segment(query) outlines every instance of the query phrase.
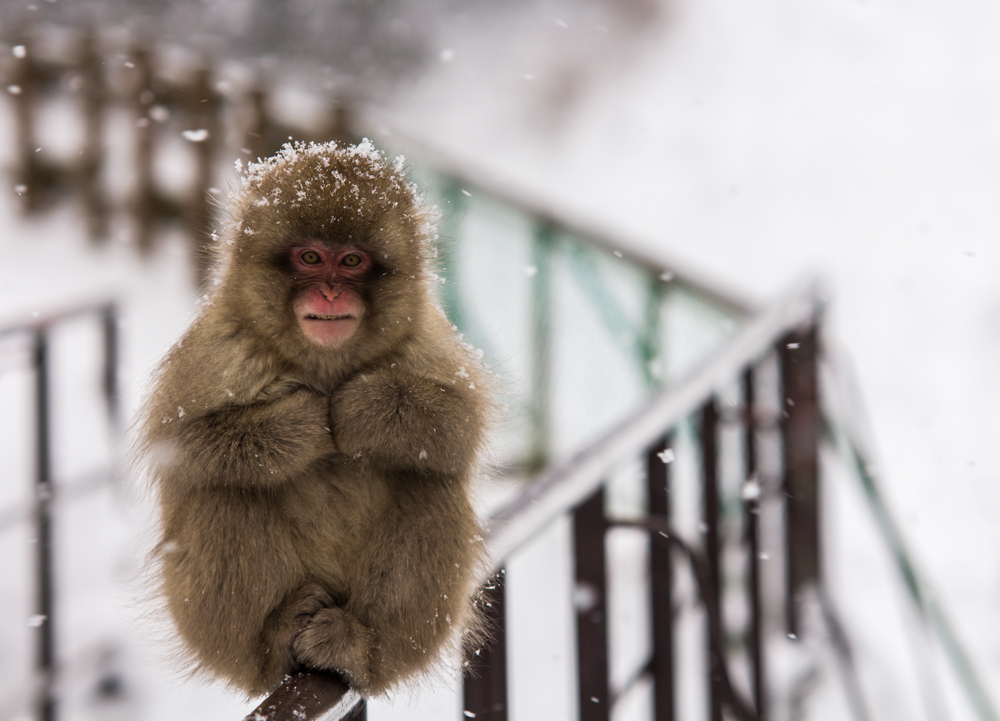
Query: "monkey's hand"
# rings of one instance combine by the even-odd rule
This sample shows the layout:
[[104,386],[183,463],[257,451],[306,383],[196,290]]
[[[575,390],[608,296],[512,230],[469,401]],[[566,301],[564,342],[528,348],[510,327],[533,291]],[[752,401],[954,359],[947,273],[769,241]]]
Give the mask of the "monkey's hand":
[[201,413],[191,412],[164,419],[153,458],[161,473],[181,481],[230,485],[253,485],[281,483],[299,475],[317,460],[336,452],[329,427],[329,399],[302,387],[274,400],[212,410]]
[[360,453],[377,463],[390,467],[422,470],[440,473],[464,473],[473,462],[480,446],[483,426],[480,407],[475,394],[464,387],[391,369],[383,369],[373,373],[359,374],[341,386],[331,398],[331,422],[336,445],[342,453],[353,456]]
[[297,663],[308,668],[330,669],[343,672],[353,688],[364,691],[370,683],[370,662],[373,634],[351,614],[339,607],[327,607],[320,609],[308,618],[303,629],[295,636],[292,645],[292,653]]

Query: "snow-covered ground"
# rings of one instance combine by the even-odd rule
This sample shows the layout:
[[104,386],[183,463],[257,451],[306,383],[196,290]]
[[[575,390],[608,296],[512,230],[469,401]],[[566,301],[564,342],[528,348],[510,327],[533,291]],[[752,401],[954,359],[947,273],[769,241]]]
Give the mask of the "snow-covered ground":
[[[807,6],[782,0],[748,6],[716,0],[676,0],[662,6],[627,48],[609,43],[607,18],[544,2],[495,19],[476,9],[453,17],[441,34],[441,64],[377,110],[393,140],[411,134],[484,166],[547,203],[601,224],[765,301],[804,273],[820,273],[831,287],[830,339],[853,359],[874,428],[883,490],[920,565],[996,699],[1000,685],[1000,461],[994,450],[1000,424],[1000,187],[1000,10],[983,0],[963,2],[822,0]],[[156,636],[138,622],[126,591],[141,557],[117,552],[136,545],[149,514],[142,500],[117,491],[104,492],[66,516],[60,544],[65,582],[81,602],[64,616],[61,647],[80,661],[79,678],[93,679],[92,665],[135,679],[114,704],[95,698],[93,686],[67,681],[68,706],[78,718],[237,718],[247,704],[212,687],[180,680],[156,660]],[[0,196],[0,319],[29,320],[33,311],[106,294],[126,297],[124,380],[130,412],[156,359],[189,321],[195,297],[179,242],[142,261],[122,245],[89,252],[70,208],[40,222],[16,218],[12,196]],[[901,683],[888,671],[907,651],[898,631],[882,632],[902,607],[885,575],[889,566],[854,491],[841,490],[830,503],[837,520],[829,533],[841,552],[830,570],[853,595],[840,600],[859,644],[881,719],[938,718],[917,701],[911,668]],[[5,531],[2,537],[4,623],[0,625],[0,693],[13,719],[23,712],[13,700],[27,679],[27,556],[30,538]],[[519,669],[537,662],[546,673],[526,673],[513,681],[516,718],[536,719],[531,684],[546,679],[557,697],[571,694],[565,663],[552,659],[524,659]],[[86,470],[110,440],[100,418],[67,418],[56,439],[79,433],[95,456],[56,459],[67,476]],[[10,479],[30,479],[31,458],[24,420],[4,421],[1,445]],[[568,581],[527,564],[512,570],[511,595],[531,599],[528,579],[545,579],[553,594],[565,593]],[[88,347],[86,323],[65,332],[63,355]],[[68,372],[84,387],[97,362],[82,351]],[[15,375],[1,378],[4,402],[28,401]],[[568,620],[540,616],[564,646],[570,642]],[[404,697],[391,709],[372,707],[371,719],[410,715]],[[74,556],[72,528],[97,540]],[[24,499],[26,486],[4,485],[4,504]],[[965,706],[955,705],[948,719],[974,718]],[[565,529],[555,528],[550,543],[565,546]],[[4,349],[0,363],[17,365],[16,352]],[[445,692],[438,708],[458,710]],[[566,710],[553,701],[552,718]],[[121,582],[110,590],[98,579]]]

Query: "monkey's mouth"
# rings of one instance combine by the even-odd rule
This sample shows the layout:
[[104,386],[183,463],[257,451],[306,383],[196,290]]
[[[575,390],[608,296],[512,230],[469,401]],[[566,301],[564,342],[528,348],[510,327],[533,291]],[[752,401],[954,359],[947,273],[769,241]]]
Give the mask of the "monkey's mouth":
[[307,320],[331,321],[340,320],[353,320],[355,317],[349,314],[329,315],[309,314],[304,318]]

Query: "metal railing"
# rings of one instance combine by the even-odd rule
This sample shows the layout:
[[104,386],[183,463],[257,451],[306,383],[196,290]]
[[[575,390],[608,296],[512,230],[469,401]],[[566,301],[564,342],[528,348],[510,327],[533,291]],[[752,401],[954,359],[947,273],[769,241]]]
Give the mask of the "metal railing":
[[101,383],[109,420],[116,427],[119,421],[118,356],[119,352],[117,311],[114,302],[101,302],[52,313],[41,313],[33,321],[0,329],[0,339],[16,336],[25,336],[29,342],[28,357],[34,376],[35,470],[33,502],[31,509],[9,509],[4,518],[6,525],[29,518],[34,528],[34,612],[31,625],[35,627],[35,674],[37,686],[34,704],[34,717],[40,721],[54,721],[57,701],[54,689],[58,670],[55,629],[57,608],[54,602],[53,507],[57,495],[53,472],[51,375],[50,364],[50,338],[52,330],[64,322],[85,315],[96,315],[100,320],[104,356]]
[[[494,575],[485,582],[484,599],[493,637],[479,652],[464,681],[465,717],[498,721],[507,718],[507,691],[504,562],[561,516],[573,516],[576,588],[586,590],[586,602],[577,606],[579,708],[581,721],[606,721],[615,702],[643,675],[653,678],[657,721],[675,719],[674,599],[673,580],[678,557],[691,568],[707,618],[708,682],[712,720],[721,720],[724,708],[741,720],[766,719],[766,668],[761,627],[763,600],[759,578],[758,520],[763,496],[782,499],[787,526],[787,628],[792,635],[799,629],[797,600],[804,589],[820,581],[817,511],[817,453],[820,429],[816,393],[816,357],[821,305],[815,286],[810,286],[787,297],[746,323],[723,349],[687,379],[664,390],[631,417],[565,463],[550,469],[490,516],[486,524],[488,547],[496,563]],[[743,698],[732,679],[720,603],[719,448],[716,439],[723,423],[737,423],[742,427],[745,476],[743,515],[746,521],[743,547],[751,578],[749,594],[751,699]],[[624,688],[610,689],[608,671],[608,624],[605,533],[615,526],[639,528],[649,533],[653,653]],[[696,417],[700,433],[704,530],[700,542],[684,539],[671,524],[670,479],[673,429]],[[618,519],[605,514],[605,482],[614,464],[639,455],[646,466],[648,514]],[[761,488],[753,440],[757,428],[777,422],[784,439],[784,474],[779,486]],[[754,404],[754,366],[770,353],[779,354],[787,413],[761,412]],[[722,386],[743,382],[743,405],[735,414],[719,407],[717,397]],[[303,677],[295,677],[261,705],[248,719],[285,719],[271,708]],[[307,718],[338,719],[331,709],[339,697],[333,693],[326,706]]]

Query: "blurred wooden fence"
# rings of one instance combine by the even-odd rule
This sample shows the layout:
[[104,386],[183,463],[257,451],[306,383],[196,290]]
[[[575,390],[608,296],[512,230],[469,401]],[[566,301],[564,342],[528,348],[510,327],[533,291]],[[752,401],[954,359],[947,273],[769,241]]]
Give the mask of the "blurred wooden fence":
[[[271,155],[292,135],[297,140],[357,140],[349,134],[347,108],[332,96],[316,117],[292,124],[275,112],[272,87],[263,71],[226,74],[212,56],[159,45],[142,35],[125,38],[105,36],[93,29],[75,30],[29,26],[6,38],[7,50],[0,65],[0,76],[13,110],[15,143],[10,174],[25,213],[39,213],[61,202],[74,200],[82,206],[90,240],[98,245],[119,234],[147,254],[155,247],[165,226],[178,224],[189,235],[198,281],[204,281],[208,258],[202,250],[215,218],[212,198],[223,193],[217,183],[231,157],[251,160]],[[49,148],[54,135],[64,136],[54,144],[65,146],[65,135],[76,138],[75,147]],[[177,175],[180,166],[181,182],[165,183],[165,168]],[[122,148],[121,159],[111,157]]]

